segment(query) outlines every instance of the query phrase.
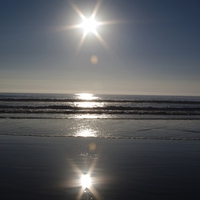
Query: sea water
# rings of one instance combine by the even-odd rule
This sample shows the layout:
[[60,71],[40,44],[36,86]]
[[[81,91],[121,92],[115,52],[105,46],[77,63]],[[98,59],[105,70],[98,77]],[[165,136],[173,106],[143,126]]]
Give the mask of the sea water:
[[128,95],[98,95],[79,93],[81,94],[30,94],[0,93],[0,134],[4,135],[58,137],[88,137],[134,139],[149,139],[200,140],[200,97],[166,96],[150,96]]

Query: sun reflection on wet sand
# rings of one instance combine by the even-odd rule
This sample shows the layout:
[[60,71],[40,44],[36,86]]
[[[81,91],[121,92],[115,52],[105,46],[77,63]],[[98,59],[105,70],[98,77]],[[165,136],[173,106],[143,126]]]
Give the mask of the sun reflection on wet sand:
[[110,115],[104,114],[79,114],[74,116],[71,118],[84,119],[102,119],[111,118]]
[[74,179],[67,183],[71,186],[69,187],[76,187],[81,189],[78,191],[76,199],[78,200],[85,199],[98,199],[98,200],[102,199],[98,191],[96,190],[95,185],[97,186],[97,184],[101,183],[102,179],[102,177],[99,177],[95,176],[94,170],[96,167],[98,160],[98,156],[96,153],[97,147],[95,142],[92,142],[87,145],[87,153],[81,153],[80,156],[83,157],[84,163],[86,164],[87,162],[88,166],[89,167],[85,168],[79,164],[79,168],[75,163],[74,161],[70,159],[69,161],[72,168],[76,175],[72,177],[74,177]]
[[95,119],[99,118],[99,115],[89,114],[79,114],[81,115],[76,115],[76,117],[74,118],[81,119]]
[[89,174],[83,174],[81,177],[81,181],[80,179],[81,183],[81,186],[85,189],[86,188],[90,188],[91,184],[92,186],[91,178]]
[[95,137],[96,135],[96,131],[95,131],[91,129],[85,129],[78,131],[79,132],[75,135],[78,137]]

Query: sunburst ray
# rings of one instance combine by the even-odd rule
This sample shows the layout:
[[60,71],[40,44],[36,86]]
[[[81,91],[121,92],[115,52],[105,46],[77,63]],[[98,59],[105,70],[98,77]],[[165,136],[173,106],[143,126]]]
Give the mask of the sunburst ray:
[[89,33],[91,33],[95,35],[95,36],[102,46],[109,54],[114,55],[114,53],[110,46],[108,44],[96,29],[97,27],[102,26],[118,24],[123,23],[128,23],[123,21],[117,20],[99,21],[94,20],[99,10],[102,3],[102,0],[98,0],[94,7],[94,8],[90,17],[88,18],[84,15],[80,8],[72,1],[70,1],[70,4],[71,6],[81,19],[83,23],[75,24],[67,26],[60,27],[59,31],[60,30],[65,30],[80,29],[82,28],[83,29],[83,33],[78,44],[76,48],[75,54],[75,58],[78,55]]

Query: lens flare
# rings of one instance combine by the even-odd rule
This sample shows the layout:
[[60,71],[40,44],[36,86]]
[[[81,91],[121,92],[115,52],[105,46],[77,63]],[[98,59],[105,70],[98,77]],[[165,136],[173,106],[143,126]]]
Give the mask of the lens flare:
[[91,56],[90,60],[93,65],[94,63],[94,65],[98,63],[98,57],[96,55],[92,55],[94,56]]

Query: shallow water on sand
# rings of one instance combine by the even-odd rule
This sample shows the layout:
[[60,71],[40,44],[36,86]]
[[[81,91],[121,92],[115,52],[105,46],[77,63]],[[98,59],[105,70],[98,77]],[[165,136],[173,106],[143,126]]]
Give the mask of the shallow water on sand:
[[117,138],[136,139],[134,138],[147,139],[169,139],[192,140],[200,140],[200,120],[170,120],[162,119],[158,120],[152,119],[144,120],[128,119],[130,120],[120,119],[0,119],[0,124],[1,128],[0,133],[2,135],[32,136],[55,137],[86,137]]

